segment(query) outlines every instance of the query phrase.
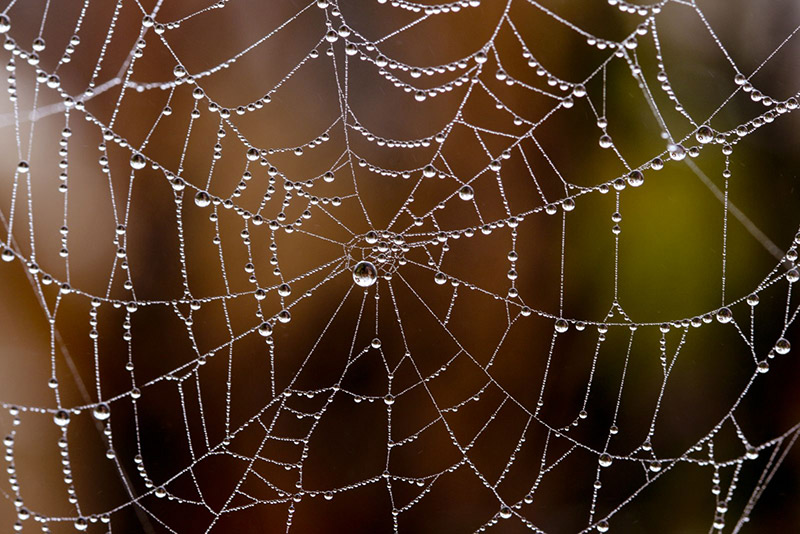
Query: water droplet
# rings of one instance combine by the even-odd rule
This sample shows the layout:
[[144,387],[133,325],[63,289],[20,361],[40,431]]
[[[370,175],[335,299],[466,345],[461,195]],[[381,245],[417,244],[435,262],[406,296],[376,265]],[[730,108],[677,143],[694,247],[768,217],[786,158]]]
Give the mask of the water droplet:
[[512,511],[509,507],[505,506],[503,506],[500,510],[499,514],[501,518],[506,519],[508,519],[512,517]]
[[705,144],[711,142],[714,138],[714,134],[713,130],[709,127],[704,125],[697,130],[696,135],[696,139],[701,143]]
[[445,284],[447,280],[447,276],[443,273],[441,272],[437,272],[434,277],[434,282],[435,280],[436,284],[441,285]]
[[754,447],[750,446],[748,446],[745,454],[746,458],[752,460],[757,459],[759,454],[758,450]]
[[638,187],[642,185],[644,181],[644,177],[642,173],[637,170],[633,170],[628,176],[628,183],[633,187]]
[[211,202],[210,196],[207,192],[203,191],[199,191],[195,196],[195,204],[199,207],[204,208],[209,206]]
[[361,287],[368,287],[374,285],[378,277],[378,272],[375,265],[368,261],[360,261],[355,266],[353,270],[353,279],[356,284]]
[[564,319],[559,318],[561,319],[556,320],[555,324],[555,328],[556,332],[563,333],[567,331],[569,327],[569,323]]
[[726,307],[722,307],[717,312],[716,317],[719,322],[724,324],[728,323],[732,320],[733,316],[731,310]]
[[472,187],[468,185],[464,185],[464,186],[460,188],[458,194],[461,199],[467,201],[474,199],[474,191]]
[[669,152],[671,160],[679,161],[684,159],[686,155],[686,150],[682,145],[678,144],[671,144],[667,147]]
[[602,520],[598,522],[596,527],[598,532],[604,533],[609,531],[609,525],[608,521],[604,520]]
[[54,415],[54,422],[59,426],[63,427],[67,425],[70,421],[70,416],[68,412],[64,410],[58,410]]
[[604,135],[599,138],[599,144],[601,148],[609,148],[613,145],[613,141],[609,135]]
[[650,462],[649,467],[650,471],[653,472],[660,472],[662,468],[661,462],[657,460],[655,460]]
[[598,462],[601,467],[608,467],[612,465],[613,460],[611,456],[607,453],[602,453],[599,457]]
[[133,154],[130,160],[130,166],[135,170],[139,170],[143,169],[146,165],[146,159],[142,154],[137,152]]
[[92,412],[95,419],[99,421],[103,421],[107,420],[110,416],[110,410],[109,406],[105,403],[100,403],[94,407]]
[[283,297],[289,296],[291,293],[291,287],[287,284],[284,283],[279,286],[277,290],[278,294]]
[[11,26],[11,22],[9,17],[8,16],[4,14],[0,14],[0,33],[6,33],[10,30]]
[[776,343],[775,348],[775,352],[781,355],[784,355],[790,352],[791,346],[790,342],[785,338],[781,337]]
[[4,248],[0,256],[4,262],[10,262],[14,260],[15,256],[12,250],[8,248]]

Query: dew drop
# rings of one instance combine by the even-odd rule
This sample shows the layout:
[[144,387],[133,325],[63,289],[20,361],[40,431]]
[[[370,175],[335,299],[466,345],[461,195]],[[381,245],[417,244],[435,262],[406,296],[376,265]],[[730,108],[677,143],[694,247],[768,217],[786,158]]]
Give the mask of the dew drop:
[[628,183],[633,187],[638,187],[642,185],[644,181],[644,177],[641,171],[635,170],[628,175]]
[[791,346],[790,342],[785,338],[781,337],[776,343],[775,348],[775,352],[781,355],[784,355],[790,352]]
[[92,413],[95,419],[99,421],[103,421],[107,420],[110,416],[110,410],[109,406],[105,403],[100,403],[94,407]]
[[611,456],[607,453],[602,453],[599,457],[598,462],[601,467],[608,467],[612,465],[613,460]]
[[353,270],[353,279],[356,284],[361,287],[368,287],[374,285],[378,277],[378,272],[375,265],[368,261],[360,261],[355,266]]
[[684,159],[686,155],[686,150],[682,145],[678,144],[671,144],[667,147],[669,152],[671,160],[679,161]]
[[130,166],[135,170],[139,170],[143,169],[146,165],[146,159],[142,154],[137,152],[133,154],[130,160]]
[[63,427],[67,425],[70,421],[70,416],[68,412],[64,410],[58,410],[54,415],[54,422],[59,426]]
[[458,193],[461,200],[468,201],[474,199],[474,191],[472,187],[468,185],[463,185],[465,186],[461,187]]
[[714,134],[713,130],[709,127],[703,124],[697,131],[695,135],[698,142],[705,144],[710,142],[714,139]]
[[261,336],[266,337],[271,335],[273,331],[272,325],[268,322],[264,322],[258,327],[258,331]]
[[195,196],[195,204],[199,207],[204,208],[209,206],[211,202],[210,196],[207,192],[203,191],[199,191]]

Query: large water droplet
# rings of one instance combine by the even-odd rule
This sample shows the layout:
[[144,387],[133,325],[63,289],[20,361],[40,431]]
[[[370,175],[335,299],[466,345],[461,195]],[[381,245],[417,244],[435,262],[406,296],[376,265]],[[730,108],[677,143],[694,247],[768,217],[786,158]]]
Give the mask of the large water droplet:
[[65,426],[69,423],[70,419],[69,413],[64,410],[58,410],[54,415],[54,422],[59,426]]
[[110,410],[109,406],[105,403],[100,403],[94,407],[92,412],[95,419],[99,421],[103,421],[107,420],[110,416]]
[[142,154],[137,152],[133,154],[130,160],[130,166],[135,170],[139,170],[143,169],[146,165],[146,159]]
[[204,208],[209,206],[211,202],[210,196],[206,191],[201,191],[196,194],[195,199],[195,204],[199,207]]
[[458,192],[459,196],[462,200],[468,201],[474,199],[474,191],[472,187],[468,185],[464,185]]
[[361,287],[368,287],[373,285],[377,280],[378,276],[378,272],[375,266],[370,261],[360,261],[355,266],[353,270],[353,279],[355,283]]

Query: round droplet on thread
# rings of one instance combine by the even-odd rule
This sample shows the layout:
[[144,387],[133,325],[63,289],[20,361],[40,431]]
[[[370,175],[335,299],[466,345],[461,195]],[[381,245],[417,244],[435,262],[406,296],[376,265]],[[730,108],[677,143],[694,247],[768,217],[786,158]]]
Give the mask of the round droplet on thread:
[[728,307],[723,307],[718,310],[716,315],[717,321],[724,324],[728,323],[732,320],[733,316],[731,311]]
[[781,337],[775,344],[775,352],[781,355],[784,355],[790,352],[791,346],[790,342],[785,338]]
[[357,263],[353,269],[353,279],[356,284],[361,287],[368,287],[374,285],[378,277],[378,272],[375,266],[370,262],[365,260]]
[[273,331],[272,325],[268,322],[264,322],[258,327],[258,331],[261,336],[266,337],[271,335]]
[[135,170],[139,170],[143,169],[146,165],[146,159],[142,154],[137,152],[133,154],[130,160],[130,166]]
[[499,514],[501,518],[506,519],[508,519],[512,517],[512,511],[509,507],[505,506],[503,506],[500,510]]
[[642,185],[644,181],[644,177],[641,171],[635,170],[628,174],[628,183],[633,187],[638,187]]
[[458,193],[460,199],[467,201],[474,199],[474,191],[472,187],[468,185],[463,185],[465,186],[461,187]]
[[54,415],[54,422],[59,426],[63,427],[67,425],[70,421],[70,417],[69,413],[65,410],[58,410]]
[[712,129],[706,125],[702,125],[697,131],[695,135],[698,142],[705,144],[713,141],[714,137],[714,133]]
[[110,409],[107,403],[100,403],[94,407],[92,413],[95,419],[99,421],[104,421],[110,418]]
[[612,457],[607,453],[602,453],[599,457],[598,462],[601,467],[608,467],[612,465],[613,461]]
[[208,193],[204,191],[199,191],[195,196],[195,204],[199,207],[203,208],[208,207],[211,203],[210,197]]

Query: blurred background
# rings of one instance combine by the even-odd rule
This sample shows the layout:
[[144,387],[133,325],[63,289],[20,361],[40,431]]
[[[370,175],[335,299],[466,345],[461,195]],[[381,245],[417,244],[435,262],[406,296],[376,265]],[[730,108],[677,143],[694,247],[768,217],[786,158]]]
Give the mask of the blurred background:
[[[1,98],[0,237],[17,255],[0,268],[0,430],[9,435],[0,522],[26,532],[71,532],[85,520],[89,532],[278,532],[393,532],[473,532],[485,526],[501,532],[581,532],[607,516],[612,532],[709,532],[721,521],[721,532],[793,532],[800,529],[800,449],[789,447],[800,422],[797,351],[768,355],[780,336],[800,347],[794,319],[798,302],[785,278],[800,220],[796,113],[747,123],[777,107],[754,101],[733,79],[741,71],[759,92],[781,103],[798,92],[800,7],[792,0],[667,2],[622,58],[596,40],[621,43],[654,13],[613,2],[495,0],[427,16],[404,3],[233,0],[210,7],[188,0],[159,3],[154,27],[141,24],[156,2],[56,2],[32,0],[8,6],[9,99]],[[693,133],[705,121],[732,143],[726,227],[722,143],[704,145],[699,155],[645,170],[643,186],[602,194],[597,187],[665,155],[668,142],[654,108],[676,142],[700,147]],[[364,237],[371,229],[401,234],[411,250],[389,252],[392,276],[364,290],[352,284],[352,264],[370,253]],[[729,304],[734,322],[681,326],[681,321],[711,313]],[[513,236],[507,222],[472,237],[452,234],[525,213]],[[66,448],[52,416],[60,408],[70,410]],[[406,85],[430,90],[457,79],[450,89],[419,101]],[[577,83],[584,83],[587,94],[549,114]],[[517,297],[508,294],[511,247],[516,251]],[[612,213],[621,213],[616,284]],[[275,325],[268,344],[255,330],[265,318]],[[58,75],[55,89],[36,77],[36,69]],[[255,213],[295,231],[253,224]],[[144,153],[148,164],[132,173],[132,152]],[[660,60],[680,110],[662,88]],[[421,168],[432,162],[444,177],[422,178]],[[630,71],[637,64],[649,86],[644,93]],[[474,203],[455,194],[467,181],[474,191]],[[201,208],[192,199],[206,190],[215,202]],[[194,81],[174,84],[179,62]],[[111,418],[91,416],[100,401],[109,406]],[[554,335],[557,317],[570,319],[568,331]],[[209,108],[210,100],[231,111],[228,120]],[[607,450],[613,465],[598,469],[598,454]],[[289,280],[292,294],[280,297],[274,287]],[[486,167],[511,147],[498,172]],[[434,282],[438,270],[461,284]],[[249,146],[263,149],[254,162],[245,157]],[[662,459],[662,472],[648,471],[652,458]],[[291,322],[273,319],[289,305]],[[565,197],[574,197],[574,211],[560,207]],[[312,183],[287,191],[284,181]],[[270,290],[263,301],[253,297],[258,287]],[[742,462],[749,444],[759,457]],[[744,299],[758,289],[757,307]],[[500,519],[502,502],[514,516]],[[605,132],[615,147],[599,146]],[[614,323],[601,335],[595,323]],[[519,317],[522,304],[537,312]]]

